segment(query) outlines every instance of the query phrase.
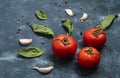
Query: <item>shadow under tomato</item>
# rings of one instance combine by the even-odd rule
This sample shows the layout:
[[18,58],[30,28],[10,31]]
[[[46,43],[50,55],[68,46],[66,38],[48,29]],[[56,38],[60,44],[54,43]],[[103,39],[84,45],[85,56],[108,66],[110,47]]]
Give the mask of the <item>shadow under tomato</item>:
[[111,52],[111,48],[107,45],[106,44],[104,45],[100,48],[98,49],[100,52],[101,54],[104,49],[105,49],[109,51],[110,52]]
[[84,69],[81,67],[80,66],[77,61],[75,64],[75,70],[77,74],[83,77],[85,77],[93,74],[97,71],[98,67],[94,68],[95,69],[88,70]]
[[83,40],[80,40],[82,41],[78,42],[78,47],[80,48],[84,48],[85,46]]
[[49,54],[50,62],[51,60],[54,64],[58,65],[62,65],[63,66],[68,64],[73,61],[73,57],[72,57],[68,59],[61,59],[57,57],[53,54],[51,54],[50,56]]

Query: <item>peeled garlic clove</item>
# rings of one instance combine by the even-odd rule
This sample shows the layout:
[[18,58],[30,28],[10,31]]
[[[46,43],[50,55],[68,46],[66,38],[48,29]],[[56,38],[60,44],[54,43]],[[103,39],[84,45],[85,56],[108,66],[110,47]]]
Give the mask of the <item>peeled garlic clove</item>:
[[72,10],[70,9],[65,9],[65,11],[69,16],[73,16],[74,15]]
[[35,69],[41,73],[48,73],[55,67],[51,66],[46,67],[42,68],[38,67],[33,67],[33,69]]
[[82,22],[87,19],[88,15],[87,13],[83,13],[82,17],[80,19],[81,23]]
[[19,39],[20,44],[23,45],[27,45],[32,43],[32,39]]

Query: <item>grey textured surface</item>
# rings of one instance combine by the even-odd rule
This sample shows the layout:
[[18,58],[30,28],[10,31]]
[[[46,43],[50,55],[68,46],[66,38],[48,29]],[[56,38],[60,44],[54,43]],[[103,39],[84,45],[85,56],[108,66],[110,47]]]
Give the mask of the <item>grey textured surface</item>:
[[[104,17],[105,15],[113,13],[118,13],[119,16],[120,16],[120,4],[120,0],[68,0],[68,3],[65,3],[65,0],[0,0],[0,78],[119,78],[120,76],[120,47],[119,49],[120,43],[120,17],[118,17],[113,23],[111,27],[110,28],[106,30],[108,37],[107,41],[105,45],[101,50],[102,59],[97,69],[96,70],[86,71],[81,69],[78,64],[76,60],[77,52],[73,59],[69,61],[65,61],[57,59],[52,53],[51,49],[51,45],[52,39],[49,39],[45,37],[44,36],[42,40],[40,37],[42,36],[39,36],[32,32],[31,28],[26,24],[31,23],[33,23],[45,25],[49,26],[55,32],[55,36],[59,34],[65,33],[65,30],[61,27],[61,23],[60,23],[63,18],[68,18],[72,20],[74,25],[74,30],[72,34],[73,37],[77,40],[78,44],[78,48],[77,53],[83,46],[84,48],[82,41],[82,37],[79,32],[83,32],[87,29],[94,26],[100,22]],[[39,47],[46,53],[42,56],[37,58],[32,59],[28,59],[22,58],[18,56],[18,49],[26,47],[30,47],[29,46]],[[54,65],[55,67],[53,71],[48,74],[41,74],[31,68],[34,66],[46,66],[48,65]],[[45,11],[48,16],[48,20],[44,21],[41,21],[36,18],[34,14],[36,10],[40,9],[44,11]],[[22,38],[31,38],[33,39],[33,43],[31,45],[27,46],[23,46],[19,45],[19,39]],[[88,13],[89,17],[88,18],[85,22],[81,23],[80,23],[79,19],[82,15],[83,11],[84,12]],[[70,17],[65,13],[64,9],[70,7],[73,11],[75,15],[76,16]],[[44,42],[46,44],[41,44]],[[19,22],[19,24],[16,23]]]

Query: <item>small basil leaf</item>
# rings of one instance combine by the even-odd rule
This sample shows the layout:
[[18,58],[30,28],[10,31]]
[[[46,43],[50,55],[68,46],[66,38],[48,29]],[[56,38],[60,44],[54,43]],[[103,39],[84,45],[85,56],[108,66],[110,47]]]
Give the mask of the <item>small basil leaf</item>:
[[31,58],[41,56],[43,54],[42,50],[36,47],[28,47],[30,48],[26,48],[20,49],[18,50],[18,54],[24,57]]
[[101,23],[96,26],[98,28],[104,30],[108,28],[112,23],[114,20],[118,15],[116,14],[111,14],[107,16],[106,16]]
[[46,13],[41,10],[38,10],[38,12],[37,10],[35,14],[38,19],[42,20],[46,20],[47,18],[47,17]]
[[61,22],[63,27],[67,29],[65,30],[67,30],[69,34],[71,34],[73,30],[73,25],[71,20],[69,19],[63,19]]
[[52,29],[49,28],[49,27],[41,25],[35,24],[31,24],[31,26],[34,32],[37,33],[50,36],[54,37],[54,31],[53,33]]

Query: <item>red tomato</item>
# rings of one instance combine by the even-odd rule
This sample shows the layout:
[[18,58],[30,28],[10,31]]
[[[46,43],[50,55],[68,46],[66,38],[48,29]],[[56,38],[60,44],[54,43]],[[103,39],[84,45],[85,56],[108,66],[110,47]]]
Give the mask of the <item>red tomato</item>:
[[97,28],[91,28],[85,31],[83,36],[83,40],[86,46],[92,46],[90,47],[100,48],[105,44],[107,37],[106,33],[104,31]]
[[56,57],[57,56],[59,58],[63,59],[67,59],[72,57],[75,53],[77,48],[77,44],[75,38],[74,40],[71,36],[64,34],[62,34],[57,36],[53,39],[52,46],[52,50]]
[[100,52],[96,49],[92,47],[86,47],[82,49],[81,49],[78,54],[78,61],[79,65],[85,69],[92,69],[98,66],[99,62],[100,62],[101,56]]

